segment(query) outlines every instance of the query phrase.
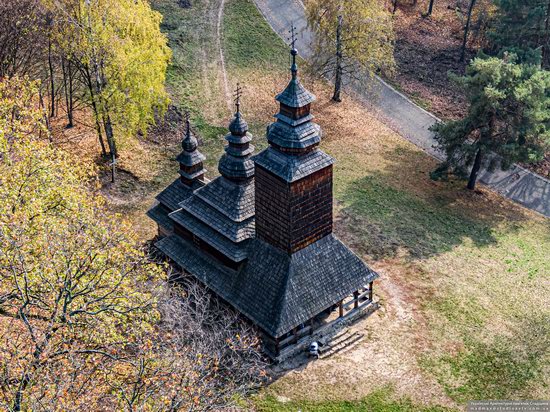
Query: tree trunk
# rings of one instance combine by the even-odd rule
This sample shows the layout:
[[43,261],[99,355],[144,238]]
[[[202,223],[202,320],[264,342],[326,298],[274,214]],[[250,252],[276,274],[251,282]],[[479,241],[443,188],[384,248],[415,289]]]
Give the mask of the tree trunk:
[[476,185],[478,175],[481,165],[483,159],[483,155],[482,148],[480,147],[477,152],[472,169],[467,186],[468,189],[473,190],[475,189],[475,185]]
[[16,393],[14,401],[12,410],[14,411],[12,412],[20,412],[23,399],[23,395],[30,381],[30,377],[29,379],[27,372],[23,372],[19,386]]
[[549,49],[550,35],[550,0],[549,0],[547,4],[547,8],[545,18],[545,23],[544,40],[542,46],[542,67],[547,67],[548,60],[549,56],[549,52],[548,47]]
[[431,16],[432,13],[435,0],[430,0],[427,12],[424,16],[425,17],[427,17]]
[[466,51],[467,39],[469,33],[471,21],[471,18],[474,6],[475,6],[476,0],[471,0],[470,3],[468,10],[467,19],[464,31],[463,41],[462,46],[460,60],[462,63],[464,60]]
[[118,156],[117,151],[116,143],[114,137],[111,120],[109,114],[103,117],[104,123],[104,128],[106,133],[107,139],[109,145],[111,160],[111,182],[115,184],[116,176],[116,160]]
[[[39,100],[40,110],[41,110],[44,121],[45,124],[48,131],[49,142],[53,144],[53,136],[51,132],[51,128],[47,111],[44,105],[44,103],[42,90],[40,87],[39,92]],[[40,140],[42,137],[42,131],[40,130],[39,135]]]
[[480,170],[484,155],[484,143],[491,140],[493,136],[495,124],[495,114],[491,113],[489,120],[487,131],[481,135],[480,145],[477,152],[469,179],[467,188],[474,191],[477,180],[479,171]]
[[104,127],[104,129],[106,134],[108,145],[109,145],[110,155],[115,158],[118,157],[117,149],[113,131],[112,124],[109,114],[108,114],[103,117]]
[[50,86],[51,108],[50,117],[55,117],[55,96],[54,75],[52,55],[52,49],[51,40],[49,40],[48,43],[48,62],[49,68]]
[[72,75],[72,71],[71,62],[64,59],[62,59],[63,82],[67,115],[68,121],[67,128],[73,128],[73,94]]
[[336,65],[335,86],[333,95],[332,100],[337,102],[341,102],[342,75],[343,74],[342,61],[342,45],[341,34],[342,28],[343,18],[340,14],[338,17],[338,22],[336,34]]
[[88,87],[90,94],[91,104],[93,111],[96,125],[96,129],[102,152],[102,154],[105,158],[107,155],[106,147],[101,129],[100,116],[95,97],[94,89],[90,72],[88,67],[86,65],[82,70],[85,76]]

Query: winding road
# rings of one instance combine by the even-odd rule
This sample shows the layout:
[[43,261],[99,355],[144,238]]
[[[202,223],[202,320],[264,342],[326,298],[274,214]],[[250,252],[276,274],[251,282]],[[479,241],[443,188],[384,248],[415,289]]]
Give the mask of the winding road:
[[[443,154],[435,148],[436,143],[430,127],[440,119],[423,109],[378,77],[371,79],[364,75],[366,80],[362,82],[351,82],[350,87],[356,96],[377,110],[384,121],[405,138],[432,156],[440,160],[444,158]],[[515,164],[511,169],[504,171],[498,169],[494,171],[483,170],[480,174],[479,180],[491,189],[516,202],[547,217],[550,217],[550,181]],[[288,44],[289,29],[293,25],[298,29],[298,48],[301,56],[307,60],[312,56],[312,33],[307,26],[304,5],[300,0],[254,0],[257,7],[272,28]]]

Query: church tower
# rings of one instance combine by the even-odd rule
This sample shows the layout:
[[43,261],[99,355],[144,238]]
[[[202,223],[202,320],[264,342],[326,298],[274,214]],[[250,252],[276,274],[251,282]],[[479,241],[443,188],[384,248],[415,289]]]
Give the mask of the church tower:
[[286,89],[275,98],[280,104],[279,112],[274,116],[277,120],[268,127],[267,138],[270,146],[254,158],[256,166],[256,237],[290,254],[295,252],[332,233],[332,169],[333,159],[318,148],[321,138],[321,128],[313,120],[310,109],[316,97],[303,87],[298,78],[296,60],[297,51],[293,43],[291,52],[292,60],[291,72],[292,77]]
[[206,171],[203,166],[203,161],[205,160],[205,156],[197,150],[198,146],[198,142],[191,130],[189,116],[186,112],[186,129],[185,136],[182,142],[182,147],[183,151],[178,155],[176,159],[180,165],[179,173],[181,177],[181,182],[188,186],[192,186],[197,181],[204,182],[204,175]]
[[[240,111],[241,88],[238,86],[236,94],[236,112],[229,126],[229,132],[225,137],[227,144],[218,165],[220,176],[193,191],[191,196],[179,203],[179,208],[170,214],[169,218],[173,221],[175,234],[190,241],[202,251],[208,254],[227,267],[237,270],[247,258],[247,249],[250,239],[254,237],[254,164],[251,158],[254,148],[251,144],[252,136],[248,131],[248,126]],[[184,142],[184,152],[177,158],[181,165],[180,173],[183,179],[197,179],[202,169],[201,156],[197,156],[194,151],[189,152],[185,151],[186,144],[190,150],[195,143],[191,142]]]

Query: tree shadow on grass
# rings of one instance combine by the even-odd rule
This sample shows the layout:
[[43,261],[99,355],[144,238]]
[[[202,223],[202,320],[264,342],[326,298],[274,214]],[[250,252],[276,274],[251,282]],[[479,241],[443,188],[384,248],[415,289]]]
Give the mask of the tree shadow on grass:
[[370,174],[353,181],[346,189],[340,198],[343,208],[340,213],[340,218],[352,234],[358,237],[360,250],[376,259],[389,258],[394,257],[405,252],[413,258],[426,258],[452,250],[456,246],[468,241],[479,247],[487,246],[496,243],[500,231],[518,230],[520,222],[527,218],[520,208],[484,190],[472,192],[464,189],[464,182],[432,182],[429,177],[429,172],[434,163],[426,162],[425,154],[416,150],[401,147],[386,154],[385,160],[390,160],[391,167]]

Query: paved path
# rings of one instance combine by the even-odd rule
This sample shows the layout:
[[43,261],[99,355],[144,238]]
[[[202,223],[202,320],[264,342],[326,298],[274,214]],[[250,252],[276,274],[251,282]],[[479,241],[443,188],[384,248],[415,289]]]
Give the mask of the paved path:
[[[356,95],[378,109],[381,116],[398,132],[404,137],[437,159],[443,159],[443,154],[435,148],[435,141],[432,133],[429,129],[438,119],[434,115],[419,107],[405,96],[394,89],[380,78],[376,78],[360,84],[356,82],[350,84]],[[550,218],[550,181],[519,166],[515,166],[509,170],[505,171],[497,170],[493,172],[483,171],[480,175],[479,180],[490,188],[515,201]],[[312,34],[307,27],[303,3],[299,0],[254,0],[258,8],[275,32],[288,43],[288,32],[292,24],[298,29],[298,48],[301,56],[307,60],[312,54],[311,44]]]

